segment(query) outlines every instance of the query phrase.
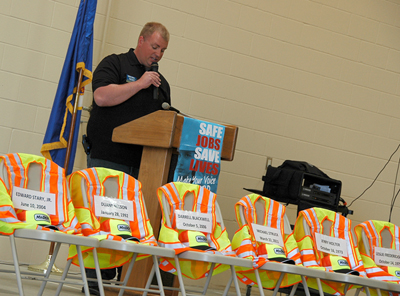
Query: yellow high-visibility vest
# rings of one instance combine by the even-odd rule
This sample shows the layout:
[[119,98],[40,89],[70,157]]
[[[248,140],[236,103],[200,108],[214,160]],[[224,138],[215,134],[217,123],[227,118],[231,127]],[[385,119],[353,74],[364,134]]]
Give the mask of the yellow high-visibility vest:
[[[75,209],[77,218],[82,226],[82,233],[87,236],[101,240],[116,240],[121,241],[127,239],[128,242],[146,244],[156,246],[157,242],[154,236],[150,222],[145,212],[145,208],[141,188],[141,183],[134,178],[122,172],[105,168],[89,168],[84,170],[73,172],[68,179],[71,196]],[[133,211],[133,220],[115,219],[95,216],[95,196],[104,196],[106,189],[104,185],[108,178],[118,178],[118,195],[116,198],[128,201],[132,201]],[[111,268],[121,266],[131,259],[132,253],[101,248],[97,251],[100,265],[101,268]],[[95,268],[91,249],[84,249],[84,260],[86,268]],[[71,246],[69,252],[69,258],[73,258],[73,263],[78,265],[78,260],[75,246]],[[138,255],[137,260],[145,258],[150,255]],[[86,186],[86,192],[82,192],[82,181]],[[87,200],[87,206],[85,206],[84,198]],[[135,240],[128,239],[135,238]]]
[[[296,221],[293,233],[299,248],[303,265],[310,268],[314,268],[332,272],[332,268],[324,267],[322,263],[322,259],[330,254],[321,252],[317,249],[315,233],[324,233],[323,221],[328,220],[332,223],[329,231],[329,235],[336,238],[345,239],[348,256],[344,257],[347,261],[351,269],[359,272],[360,276],[366,277],[366,274],[361,256],[354,242],[351,230],[351,221],[338,213],[325,209],[314,207],[300,212]],[[340,295],[344,293],[344,284],[321,280],[323,289],[325,293]],[[318,286],[315,279],[308,278],[307,282],[311,288],[317,288]],[[304,219],[310,230],[310,235],[307,235],[303,226]]]
[[[379,280],[400,283],[400,268],[382,266],[375,263],[375,247],[382,247],[382,240],[381,235],[382,231],[386,229],[389,231],[392,238],[391,243],[391,248],[400,252],[400,228],[397,226],[389,222],[373,220],[368,220],[356,226],[355,229],[358,241],[358,247],[363,260],[366,272],[368,277]],[[367,254],[365,246],[362,239],[362,231],[364,231],[368,239],[368,247],[370,251],[370,255]]]
[[[240,228],[235,234],[232,240],[232,248],[238,257],[246,258],[253,261],[253,269],[248,269],[243,267],[235,267],[237,272],[238,278],[247,285],[257,285],[256,275],[255,277],[254,269],[259,268],[268,261],[268,255],[259,253],[260,247],[265,243],[257,242],[251,223],[254,223],[277,229],[279,230],[284,241],[283,249],[287,258],[293,260],[298,265],[302,265],[300,258],[300,254],[295,240],[292,234],[288,235],[284,234],[284,219],[286,208],[278,202],[257,194],[251,194],[244,197],[235,205],[236,219]],[[275,272],[259,270],[260,279],[264,288],[270,289],[275,288],[280,275],[280,272]],[[291,286],[301,281],[301,276],[292,274],[286,274],[283,279],[280,288]],[[257,216],[255,203],[261,200],[265,203],[264,212],[264,220],[260,221],[261,218]],[[242,221],[240,214],[240,207],[243,207],[243,212],[245,216],[245,221]]]
[[[33,164],[37,164],[41,166],[41,174],[39,191],[54,194],[55,210],[55,214],[49,214],[50,224],[55,227],[60,231],[68,233],[80,233],[80,225],[75,215],[74,208],[69,197],[64,169],[53,162],[43,157],[34,155],[19,153],[13,153],[0,156],[0,162],[3,162],[7,172],[7,180],[0,180],[0,233],[8,235],[14,233],[14,229],[22,228],[39,229],[49,231],[55,231],[39,225],[26,220],[26,210],[15,208],[11,199],[12,193],[14,187],[27,188],[28,184],[28,174],[29,166]],[[7,189],[5,181],[10,187]]]
[[[212,229],[211,233],[200,232],[207,238],[208,245],[215,250],[206,251],[220,254],[228,256],[236,256],[231,247],[231,243],[225,228],[222,229],[221,225],[216,220],[215,203],[216,195],[204,187],[197,185],[179,182],[172,182],[163,186],[158,189],[158,196],[162,212],[162,223],[158,241],[160,246],[168,248],[174,249],[177,254],[189,250],[203,252],[203,251],[191,248],[188,244],[180,240],[180,234],[182,230],[176,229],[176,218],[175,210],[184,210],[185,197],[189,192],[193,193],[194,197],[193,205],[190,211],[211,214],[212,220]],[[189,260],[180,259],[180,266],[183,275],[192,279],[198,279],[206,276],[210,271],[211,263],[205,262],[193,262]],[[163,258],[160,264],[160,268],[168,272],[175,273],[176,269],[174,260]],[[216,265],[213,271],[214,275],[228,269],[228,265]],[[170,207],[170,214],[167,218],[163,207]],[[163,193],[167,199],[168,204],[163,204]],[[166,223],[167,219],[172,222],[169,228]]]

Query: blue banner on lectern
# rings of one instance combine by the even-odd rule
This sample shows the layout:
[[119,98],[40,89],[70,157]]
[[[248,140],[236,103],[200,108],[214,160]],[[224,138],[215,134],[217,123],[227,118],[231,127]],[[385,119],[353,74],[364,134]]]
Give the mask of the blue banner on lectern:
[[218,181],[221,165],[221,154],[225,130],[224,126],[191,118],[185,117],[182,129],[180,145],[178,149],[179,154],[178,161],[174,174],[174,181],[201,185],[215,193],[217,192]]

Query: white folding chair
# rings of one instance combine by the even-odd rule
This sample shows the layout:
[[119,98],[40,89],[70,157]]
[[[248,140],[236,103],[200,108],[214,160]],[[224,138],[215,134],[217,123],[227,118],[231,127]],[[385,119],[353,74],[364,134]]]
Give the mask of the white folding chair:
[[[343,292],[345,296],[351,286],[357,287],[355,295],[357,296],[363,288],[367,296],[371,296],[370,289],[375,289],[378,295],[381,295],[381,290],[384,291],[400,293],[400,285],[394,283],[390,283],[372,279],[365,277],[342,273],[334,272],[326,272],[326,276],[322,280],[329,282],[335,282],[344,285]],[[329,219],[325,219],[322,222],[322,226],[320,229],[321,233],[328,236],[332,235],[330,231],[334,226]],[[311,230],[305,219],[301,219],[300,222],[296,222],[296,227],[303,227],[305,233],[311,236]],[[350,228],[348,234],[350,238],[356,246],[353,229]],[[314,208],[318,211],[329,211],[329,210]]]
[[[305,267],[296,265],[289,264],[285,264],[278,262],[268,261],[258,269],[253,269],[256,277],[260,295],[264,295],[263,287],[261,281],[259,273],[261,271],[275,272],[279,272],[280,274],[279,278],[273,291],[273,296],[274,296],[279,292],[281,284],[283,279],[286,274],[291,274],[300,275],[305,294],[308,296],[310,295],[309,289],[307,283],[307,277],[316,279],[317,283],[320,285],[320,278],[326,278],[326,273],[322,271],[309,269]],[[265,210],[266,204],[264,200],[268,198],[260,196],[255,203],[255,208],[256,214],[258,221],[264,221]],[[288,218],[285,212],[284,219],[284,235],[290,235],[292,232],[291,226]],[[244,213],[244,208],[242,205],[238,205],[239,213],[241,223],[249,224]],[[297,290],[299,284],[295,283],[291,289],[290,296],[293,296]],[[323,292],[321,286],[318,290],[321,296],[323,296]]]
[[[104,249],[113,250],[119,252],[126,252],[132,254],[124,279],[120,282],[116,281],[103,281],[103,286],[115,288],[120,290],[118,295],[122,296],[125,290],[131,290],[136,291],[158,293],[165,296],[160,272],[158,265],[158,257],[165,257],[174,258],[174,251],[164,248],[138,242],[138,243],[108,239],[99,240],[99,248]],[[89,200],[93,201],[96,192],[92,192],[91,196],[88,196],[88,180],[83,177],[90,172],[91,174],[99,172],[104,175],[108,175],[104,183],[100,184],[102,191],[96,195],[108,197],[109,198],[118,198],[118,193],[122,190],[119,184],[118,176],[123,176],[138,184],[141,188],[140,182],[136,180],[132,177],[125,173],[105,168],[92,168],[75,172],[70,176],[69,180],[72,197],[74,204],[78,203],[80,198],[82,197],[83,206],[88,209],[92,209],[93,205],[89,204]],[[158,284],[158,289],[154,289],[128,286],[128,282],[134,266],[140,254],[148,255],[152,257],[153,265],[154,266]],[[148,219],[143,197],[140,189],[140,194],[128,197],[136,204],[142,204],[144,208],[140,211],[146,216],[141,218],[145,221]],[[70,181],[75,177],[81,177],[80,182]],[[74,192],[80,192],[81,197],[74,196]],[[91,236],[96,238],[96,235]]]
[[[22,274],[27,275],[23,278],[34,280],[38,280],[42,282],[38,295],[42,295],[48,281],[60,283],[59,287],[56,292],[57,296],[61,291],[63,283],[82,285],[84,286],[84,291],[86,296],[90,296],[81,252],[81,247],[91,247],[96,257],[99,244],[98,240],[77,235],[69,234],[61,232],[46,231],[38,229],[19,228],[14,230],[9,236],[13,260],[19,293],[20,296],[24,295],[24,291],[22,283]],[[16,238],[31,240],[36,240],[46,242],[54,242],[55,246],[54,251],[45,274],[32,272],[21,272],[17,253]],[[63,274],[59,280],[50,277],[51,271],[62,244],[75,245],[78,251],[79,260],[82,264],[80,269],[81,277],[75,277],[75,280],[71,281],[71,277],[67,277],[72,260],[68,260],[65,265]],[[42,180],[47,180],[47,171],[42,168],[42,163],[46,163],[47,166],[52,165],[57,166],[50,161],[38,156],[34,156],[39,162],[32,162],[26,172],[22,175],[23,181],[20,185],[24,184],[24,188],[35,191],[41,191],[42,187],[41,184]],[[11,189],[16,187],[13,169],[6,161],[10,159],[17,159],[23,161],[27,158],[32,158],[32,155],[22,154],[10,154],[0,157],[0,177],[7,193],[3,190],[2,194],[9,194],[11,200]],[[63,175],[63,169],[59,167],[60,179],[60,190],[66,190],[66,181]],[[101,276],[97,259],[96,262],[96,272]],[[10,272],[3,269],[2,272]],[[43,171],[46,175],[42,176]],[[13,211],[12,208],[7,210]]]
[[[250,268],[252,264],[249,260],[245,260],[235,256],[228,256],[217,254],[210,252],[201,252],[188,250],[178,254],[175,257],[176,272],[179,280],[181,294],[185,296],[187,292],[191,295],[206,295],[211,279],[213,275],[213,271],[216,265],[225,265],[229,266],[231,276],[226,285],[222,295],[227,295],[231,286],[232,282],[234,283],[236,294],[241,296],[241,293],[235,270],[235,266],[240,266]],[[180,264],[179,263],[182,259],[190,261],[195,261],[211,263],[211,266],[209,271],[202,291],[187,291],[184,287],[183,278]],[[184,206],[183,210],[191,211],[194,203],[194,196],[192,192],[188,192],[185,196],[184,201]],[[171,209],[164,193],[162,193],[161,201],[162,203],[161,207],[163,212],[163,217],[170,217]],[[216,222],[220,224],[222,229],[225,228],[221,212],[217,201],[215,201],[215,210]],[[168,218],[164,222],[170,229],[172,225],[172,222]],[[192,185],[194,189],[200,187],[199,185]],[[176,290],[176,288],[169,288],[167,289]],[[151,273],[149,280],[152,276]],[[142,295],[147,295],[146,293]]]

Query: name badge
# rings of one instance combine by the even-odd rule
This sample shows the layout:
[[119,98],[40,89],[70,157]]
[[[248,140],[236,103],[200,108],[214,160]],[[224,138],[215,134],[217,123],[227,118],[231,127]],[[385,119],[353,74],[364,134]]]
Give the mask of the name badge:
[[12,200],[15,208],[26,210],[39,210],[46,213],[50,215],[56,215],[56,198],[54,193],[47,193],[39,191],[17,187],[13,187],[12,196]]
[[390,248],[375,247],[374,254],[374,258],[375,262],[377,265],[393,267],[400,267],[400,251],[398,250],[388,249]]
[[128,200],[124,200],[95,195],[94,197],[95,207],[95,215],[101,217],[125,220],[134,221],[133,206],[133,201]]
[[284,247],[284,245],[283,238],[281,233],[278,229],[262,225],[258,225],[258,224],[253,223],[251,224],[253,231],[254,235],[257,242],[272,244],[278,245],[279,246]]
[[333,237],[318,233],[315,233],[316,242],[317,244],[317,248],[319,251],[327,253],[344,257],[348,257],[347,248],[347,243],[345,239],[341,239],[339,238]]
[[176,220],[176,228],[182,230],[189,230],[210,233],[212,232],[212,214],[195,212],[191,211],[175,210]]
[[126,82],[133,82],[137,80],[137,78],[133,76],[127,74],[126,77]]

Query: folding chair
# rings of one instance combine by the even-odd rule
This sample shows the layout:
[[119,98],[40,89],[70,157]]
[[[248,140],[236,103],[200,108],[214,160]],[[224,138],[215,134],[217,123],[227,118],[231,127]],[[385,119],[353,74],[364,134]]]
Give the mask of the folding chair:
[[[220,210],[216,199],[216,195],[204,187],[192,184],[177,182],[173,182],[160,187],[157,193],[162,211],[162,223],[158,241],[161,246],[175,251],[177,255],[174,259],[162,258],[160,268],[178,276],[182,296],[186,295],[182,276],[193,279],[207,278],[201,295],[206,295],[212,276],[230,269],[231,276],[222,295],[227,295],[233,280],[237,296],[241,294],[239,284],[235,272],[235,266],[240,266],[250,268],[252,263],[248,260],[236,257],[233,251],[225,228]],[[187,223],[191,218],[193,223]],[[199,224],[197,225],[183,225],[186,224]],[[195,264],[196,268],[190,268]]]
[[374,220],[369,220],[360,224],[355,227],[355,232],[357,236],[358,248],[360,252],[368,278],[370,278],[387,282],[400,283],[400,265],[396,266],[395,261],[391,258],[396,258],[400,253],[400,228],[396,225],[389,222]]
[[[159,247],[154,237],[146,209],[139,181],[125,173],[110,169],[97,167],[74,172],[69,177],[69,186],[77,217],[82,226],[82,234],[99,240],[98,258],[101,268],[111,268],[120,266],[130,261],[125,277],[123,281],[104,281],[103,286],[120,289],[119,295],[123,295],[125,290],[141,291],[164,294],[163,284],[158,266],[158,256],[174,258],[175,253],[171,250]],[[150,256],[152,257],[158,284],[158,289],[152,289],[126,286],[136,261]],[[93,267],[91,251],[86,249],[84,255],[85,266]]]
[[[253,262],[252,268],[248,269],[236,268],[237,274],[240,280],[247,285],[258,285],[260,295],[264,295],[263,288],[269,289],[273,289],[274,296],[284,288],[291,288],[292,295],[297,291],[298,285],[302,281],[305,294],[309,296],[309,291],[305,277],[310,277],[315,278],[317,283],[320,283],[320,279],[326,276],[325,272],[308,269],[302,266],[300,255],[295,239],[293,237],[291,227],[285,211],[285,206],[276,201],[257,194],[251,194],[244,197],[235,205],[236,219],[239,225],[239,230],[236,232],[232,241],[232,247],[236,251],[237,255]],[[322,296],[322,289],[318,290]],[[257,233],[262,233],[262,235],[257,235]]]
[[[302,259],[304,265],[310,268],[326,269],[326,276],[323,280],[323,291],[330,294],[335,294],[339,293],[345,295],[351,287],[357,288],[356,296],[363,287],[367,295],[371,295],[370,289],[375,289],[380,296],[381,290],[390,291],[400,291],[396,285],[367,278],[362,259],[356,244],[351,226],[351,221],[339,214],[329,210],[320,208],[311,208],[300,212],[295,224],[294,231],[294,235],[298,244]],[[326,242],[332,246],[335,246],[333,250],[326,249]],[[344,250],[347,254],[343,254],[336,255]],[[315,284],[308,282],[309,286],[313,286]],[[359,276],[353,274],[358,272]]]
[[[15,153],[0,156],[0,234],[9,236],[19,295],[24,295],[22,280],[22,274],[28,274],[28,279],[39,280],[43,282],[37,295],[42,295],[47,282],[51,281],[61,283],[55,295],[60,293],[63,283],[84,285],[85,295],[89,296],[89,292],[83,265],[83,260],[80,247],[91,247],[96,258],[96,248],[100,245],[97,240],[80,236],[80,226],[76,219],[72,205],[70,201],[63,169],[53,162],[42,157],[28,154]],[[20,271],[15,238],[19,238],[49,242],[55,242],[55,248],[45,274],[41,273],[25,272]],[[81,266],[81,281],[68,281],[67,275],[72,260],[67,261],[60,281],[49,277],[60,248],[61,244],[76,245]],[[96,271],[100,275],[99,265],[96,259]]]

